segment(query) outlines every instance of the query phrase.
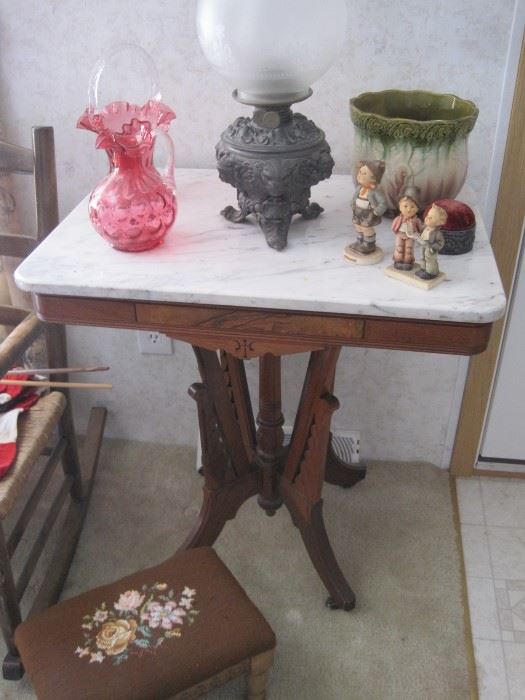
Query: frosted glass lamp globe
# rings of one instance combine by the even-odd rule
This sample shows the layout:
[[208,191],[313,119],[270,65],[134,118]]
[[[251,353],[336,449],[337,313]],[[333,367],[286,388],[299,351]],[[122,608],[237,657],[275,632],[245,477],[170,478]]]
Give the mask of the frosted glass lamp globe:
[[215,70],[226,78],[235,89],[237,100],[253,105],[290,104],[310,96],[310,86],[326,72],[336,57],[345,39],[347,17],[346,0],[197,0],[197,32],[203,52]]

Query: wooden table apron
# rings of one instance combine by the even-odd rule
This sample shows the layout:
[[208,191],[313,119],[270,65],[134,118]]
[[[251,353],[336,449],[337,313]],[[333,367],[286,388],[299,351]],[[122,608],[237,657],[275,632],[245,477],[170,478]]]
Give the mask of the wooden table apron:
[[[355,467],[342,462],[333,451],[330,428],[331,416],[340,404],[333,393],[336,364],[342,346],[355,346],[470,355],[482,352],[487,347],[492,323],[475,324],[262,309],[74,297],[34,294],[35,304],[39,317],[49,322],[133,329],[153,329],[193,345],[201,378],[188,391],[197,403],[201,439],[204,482],[202,507],[196,524],[181,548],[213,545],[228,519],[233,519],[242,503],[256,494],[261,507],[271,516],[284,502],[300,532],[312,562],[329,593],[328,606],[348,610],[355,606],[355,596],[340,569],[326,533],[322,511],[322,489],[324,481],[349,488],[365,477],[364,466]],[[310,357],[290,443],[283,447],[283,415],[281,409],[281,355],[310,351]],[[259,412],[254,421],[243,360],[259,357]]]

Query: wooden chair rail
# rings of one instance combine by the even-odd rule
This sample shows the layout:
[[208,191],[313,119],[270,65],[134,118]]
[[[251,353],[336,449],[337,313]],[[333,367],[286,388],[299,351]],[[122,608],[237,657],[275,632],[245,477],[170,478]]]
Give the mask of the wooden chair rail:
[[39,503],[40,498],[50,481],[52,476],[64,453],[66,445],[66,441],[61,438],[50,452],[49,457],[41,474],[25,506],[16,523],[13,527],[6,543],[7,550],[10,557],[13,555],[28,526],[29,522]]
[[10,306],[0,305],[0,324],[7,326],[16,326],[24,320],[29,315],[30,311],[25,308],[21,308],[14,306]]
[[0,249],[2,253],[2,257],[9,257],[24,258],[32,252],[37,247],[38,243],[35,239],[29,236],[8,234],[0,234]]
[[0,173],[4,174],[13,173],[32,173],[34,169],[34,159],[33,150],[15,145],[0,140]]
[[43,523],[30,551],[23,568],[19,576],[15,587],[17,599],[20,602],[24,594],[38,562],[51,533],[54,524],[60,513],[62,505],[65,503],[71,489],[73,480],[73,475],[66,474],[59,490],[54,498]]

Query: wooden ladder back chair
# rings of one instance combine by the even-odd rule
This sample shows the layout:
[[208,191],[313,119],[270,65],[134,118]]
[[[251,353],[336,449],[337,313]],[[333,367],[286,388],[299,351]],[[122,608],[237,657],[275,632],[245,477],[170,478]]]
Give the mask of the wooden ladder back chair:
[[[13,640],[15,627],[21,622],[20,602],[30,582],[49,535],[65,501],[69,502],[43,582],[33,599],[29,615],[45,609],[58,600],[79,538],[91,491],[103,434],[106,412],[105,408],[92,408],[83,448],[79,454],[67,390],[50,392],[18,418],[17,456],[9,471],[0,481],[0,623],[8,652],[3,663],[3,677],[14,681],[22,676],[23,668]],[[11,173],[28,173],[34,176],[36,203],[37,237],[0,233],[0,255],[12,258],[24,258],[58,225],[58,210],[53,131],[51,127],[34,127],[33,132],[33,150],[0,141],[0,176]],[[67,367],[66,335],[64,326],[42,323],[31,310],[0,306],[0,323],[14,328],[0,346],[0,377],[16,364],[21,364],[23,354],[41,333],[44,339],[49,367]],[[15,581],[11,561],[59,462],[63,466],[64,482],[49,507],[43,523]],[[4,532],[4,520],[24,495],[23,486],[35,469],[42,453],[48,459],[34,486],[9,534]],[[65,374],[53,376],[58,381],[68,381]]]

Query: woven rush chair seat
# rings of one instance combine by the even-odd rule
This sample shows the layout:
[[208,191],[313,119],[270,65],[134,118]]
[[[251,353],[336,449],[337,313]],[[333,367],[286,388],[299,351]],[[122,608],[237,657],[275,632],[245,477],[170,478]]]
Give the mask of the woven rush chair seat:
[[66,406],[66,400],[63,394],[59,392],[53,392],[40,398],[38,402],[18,418],[17,454],[15,461],[8,472],[0,481],[0,520],[6,518],[17,501],[19,495],[25,483],[32,472],[36,461],[48,443]]
[[37,696],[41,700],[161,700],[165,698],[193,699],[239,675],[248,674],[248,697],[254,700],[265,699],[265,675],[272,663],[275,636],[269,625],[213,549],[205,547],[179,552],[160,565],[134,573],[111,584],[102,586],[60,603],[25,620],[15,631],[15,643]]

